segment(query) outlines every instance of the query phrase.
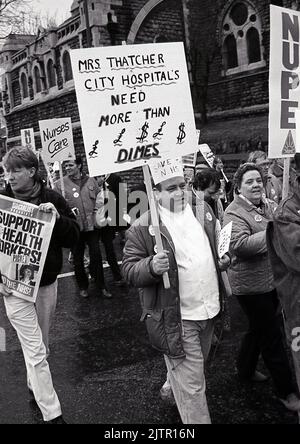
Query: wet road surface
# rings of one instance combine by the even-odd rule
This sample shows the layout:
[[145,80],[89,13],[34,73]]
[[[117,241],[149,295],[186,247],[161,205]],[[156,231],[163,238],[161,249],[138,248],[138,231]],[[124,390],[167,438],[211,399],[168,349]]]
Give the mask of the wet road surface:
[[[73,276],[59,279],[59,299],[55,320],[50,337],[51,354],[49,361],[55,386],[63,408],[64,415],[68,423],[113,424],[180,424],[180,420],[176,407],[169,406],[160,399],[159,390],[164,382],[166,374],[163,357],[149,346],[144,326],[139,321],[141,312],[137,292],[126,288],[119,288],[114,285],[108,268],[105,272],[109,287],[114,296],[112,300],[102,299],[95,292],[87,299],[80,299]],[[282,423],[290,424],[297,423],[297,415],[289,412],[277,401],[271,383],[245,385],[238,380],[235,374],[235,358],[242,333],[246,327],[245,319],[234,301],[231,301],[232,331],[226,332],[213,360],[209,364],[207,372],[208,400],[213,423],[233,424]],[[6,352],[0,353],[0,424],[33,424],[42,422],[41,416],[35,404],[31,402],[26,386],[26,373],[22,354],[16,335],[6,318],[2,299],[0,301],[0,326],[5,329],[7,337]]]

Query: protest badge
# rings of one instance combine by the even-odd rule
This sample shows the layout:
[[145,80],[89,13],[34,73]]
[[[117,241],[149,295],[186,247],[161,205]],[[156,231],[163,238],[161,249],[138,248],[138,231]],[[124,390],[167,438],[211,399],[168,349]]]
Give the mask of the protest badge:
[[78,105],[88,165],[90,175],[94,176],[126,170],[145,165],[152,159],[181,157],[191,153],[191,147],[197,146],[194,113],[183,43],[165,43],[158,44],[134,45],[77,49],[71,51],[71,57]]
[[230,222],[221,230],[219,234],[218,247],[218,254],[219,258],[222,258],[225,254],[229,252],[232,230],[233,223],[231,222]]
[[174,159],[158,159],[150,161],[149,165],[154,184],[156,185],[164,181],[174,177],[184,176],[183,166],[181,157]]
[[206,144],[203,144],[199,146],[200,151],[205,160],[210,167],[213,168],[213,164],[215,157],[215,156],[210,147]]
[[75,154],[71,118],[63,118],[59,119],[52,119],[39,121],[40,134],[42,145],[42,153],[43,161],[47,164],[57,162],[62,162],[68,160],[75,160]]
[[269,112],[269,158],[286,158],[293,157],[296,152],[300,152],[300,140],[296,138],[296,123],[295,112],[299,106],[300,97],[299,76],[299,28],[300,12],[271,5],[270,49],[269,92],[270,99]]
[[12,291],[15,296],[28,301],[35,302],[39,287],[44,265],[48,250],[53,228],[55,223],[55,214],[49,213],[39,211],[37,206],[0,195],[0,272],[3,284]]
[[30,129],[22,129],[21,132],[21,143],[23,147],[30,148],[35,154],[36,152],[36,147],[35,143],[34,130],[33,128],[28,128]]

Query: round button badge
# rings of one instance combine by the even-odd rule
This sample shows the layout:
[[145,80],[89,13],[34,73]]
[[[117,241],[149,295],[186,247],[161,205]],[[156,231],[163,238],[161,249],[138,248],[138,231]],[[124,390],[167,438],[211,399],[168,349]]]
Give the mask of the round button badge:
[[149,227],[149,233],[151,236],[155,236],[155,233],[154,228],[151,224]]
[[208,211],[206,215],[207,220],[211,222],[213,220],[212,216]]
[[262,216],[258,215],[255,216],[255,221],[259,223],[262,222],[263,219]]

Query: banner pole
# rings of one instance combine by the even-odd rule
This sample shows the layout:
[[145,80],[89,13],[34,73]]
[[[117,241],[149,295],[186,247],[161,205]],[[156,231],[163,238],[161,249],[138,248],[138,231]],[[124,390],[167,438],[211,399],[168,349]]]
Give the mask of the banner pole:
[[58,164],[59,162],[59,172],[61,188],[62,195],[65,199],[65,187],[63,179],[63,175],[62,162],[59,161]]
[[226,183],[230,182],[229,181],[229,180],[224,172],[223,168],[221,171],[221,172]]
[[[161,253],[164,252],[162,240],[160,231],[159,226],[159,221],[157,207],[155,202],[154,195],[151,183],[151,177],[149,167],[148,165],[144,165],[143,168],[144,177],[148,198],[150,209],[151,215],[151,219],[154,231],[157,248],[157,253]],[[170,284],[169,277],[166,271],[163,275],[163,280],[165,289],[170,289]]]
[[284,163],[283,182],[283,186],[282,199],[286,199],[288,197],[289,191],[289,185],[290,167],[290,158],[284,158]]

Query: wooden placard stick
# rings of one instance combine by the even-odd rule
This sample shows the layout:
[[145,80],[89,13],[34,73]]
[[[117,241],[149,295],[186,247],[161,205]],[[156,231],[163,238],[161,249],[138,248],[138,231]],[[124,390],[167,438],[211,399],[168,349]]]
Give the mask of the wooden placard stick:
[[[151,219],[154,231],[157,248],[157,253],[161,253],[164,252],[162,240],[159,225],[159,220],[157,208],[154,197],[151,181],[151,177],[149,167],[148,165],[143,166],[144,179],[146,187],[149,204],[150,207]],[[167,271],[163,275],[163,280],[165,289],[170,289],[170,284],[169,277]]]
[[62,161],[61,163],[59,160],[58,164],[59,162],[59,172],[61,188],[62,195],[65,199],[65,187],[63,177]]
[[288,197],[289,191],[289,186],[290,168],[290,158],[284,158],[284,163],[283,182],[283,186],[282,199],[284,199]]

